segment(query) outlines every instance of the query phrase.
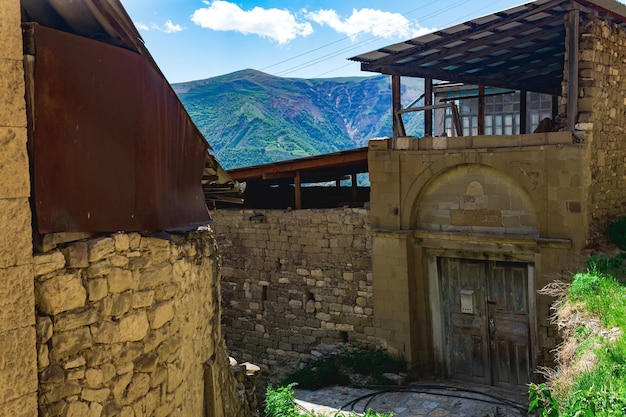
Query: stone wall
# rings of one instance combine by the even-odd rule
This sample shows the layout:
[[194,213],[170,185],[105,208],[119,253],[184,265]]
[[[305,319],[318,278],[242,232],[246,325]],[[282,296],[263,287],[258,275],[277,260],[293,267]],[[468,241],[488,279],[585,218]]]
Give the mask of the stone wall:
[[596,238],[601,235],[607,223],[626,214],[626,166],[625,162],[626,144],[624,137],[626,130],[626,101],[623,94],[626,85],[626,29],[609,22],[596,19],[584,22],[581,28],[579,74],[579,115],[577,128],[584,129],[587,133],[587,140],[592,147],[588,163],[590,168],[587,174],[590,178],[589,205],[591,209],[592,237]]
[[35,336],[35,323],[32,266],[31,212],[28,199],[30,194],[29,167],[27,153],[27,122],[24,95],[25,94],[19,0],[4,0],[0,9],[0,200],[0,398],[0,417],[34,416],[37,412],[37,382]]
[[141,236],[137,233],[120,233],[67,244],[59,248],[35,256],[34,263],[37,316],[36,320],[39,381],[39,409],[42,416],[86,417],[109,416],[139,417],[146,416],[251,416],[238,397],[236,382],[230,372],[219,320],[219,260],[212,231],[205,230],[181,235],[165,235],[161,238]]
[[238,358],[251,361],[265,368],[270,379],[277,379],[294,370],[299,362],[312,359],[311,351],[321,344],[339,344],[345,342],[359,346],[379,347],[379,343],[373,336],[373,306],[371,260],[371,244],[368,210],[348,208],[321,210],[216,210],[213,214],[219,249],[223,257],[222,283],[223,305],[223,324],[228,348]]

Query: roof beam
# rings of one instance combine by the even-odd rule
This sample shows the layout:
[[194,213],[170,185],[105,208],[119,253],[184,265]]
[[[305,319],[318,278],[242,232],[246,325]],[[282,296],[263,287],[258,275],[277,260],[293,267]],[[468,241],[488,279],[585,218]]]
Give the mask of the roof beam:
[[434,79],[478,85],[483,82],[486,86],[520,90],[525,89],[529,91],[551,94],[560,94],[560,83],[555,88],[553,80],[530,80],[533,82],[521,82],[514,80],[495,78],[486,79],[485,77],[458,73],[453,71],[433,70],[424,69],[418,66],[414,69],[408,65],[403,67],[391,66],[384,67],[381,71],[386,74],[405,76],[410,75],[415,77],[426,78],[430,77]]

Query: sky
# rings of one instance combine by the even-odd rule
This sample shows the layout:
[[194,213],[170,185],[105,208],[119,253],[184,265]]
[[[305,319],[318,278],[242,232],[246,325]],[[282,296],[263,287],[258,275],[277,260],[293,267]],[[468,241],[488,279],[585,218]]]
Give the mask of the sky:
[[138,29],[149,51],[170,83],[205,79],[245,69],[256,69],[276,76],[298,78],[321,78],[377,75],[361,71],[359,63],[347,60],[351,57],[524,3],[517,0],[255,0],[120,0]]

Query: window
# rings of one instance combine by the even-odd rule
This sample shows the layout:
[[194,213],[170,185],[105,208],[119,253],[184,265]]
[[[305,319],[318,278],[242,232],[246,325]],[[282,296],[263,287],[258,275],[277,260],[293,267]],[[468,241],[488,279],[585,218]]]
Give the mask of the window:
[[552,105],[552,96],[544,94],[529,92],[527,95],[527,132],[531,133],[544,118],[553,118]]
[[519,103],[521,94],[518,91],[509,93],[485,96],[485,135],[511,135],[520,133],[520,107]]

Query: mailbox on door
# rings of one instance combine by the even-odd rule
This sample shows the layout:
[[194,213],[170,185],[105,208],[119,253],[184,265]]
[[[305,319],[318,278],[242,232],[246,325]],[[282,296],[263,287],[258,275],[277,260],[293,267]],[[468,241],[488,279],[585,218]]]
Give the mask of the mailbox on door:
[[461,312],[467,314],[475,314],[474,299],[474,290],[460,290],[461,308]]

